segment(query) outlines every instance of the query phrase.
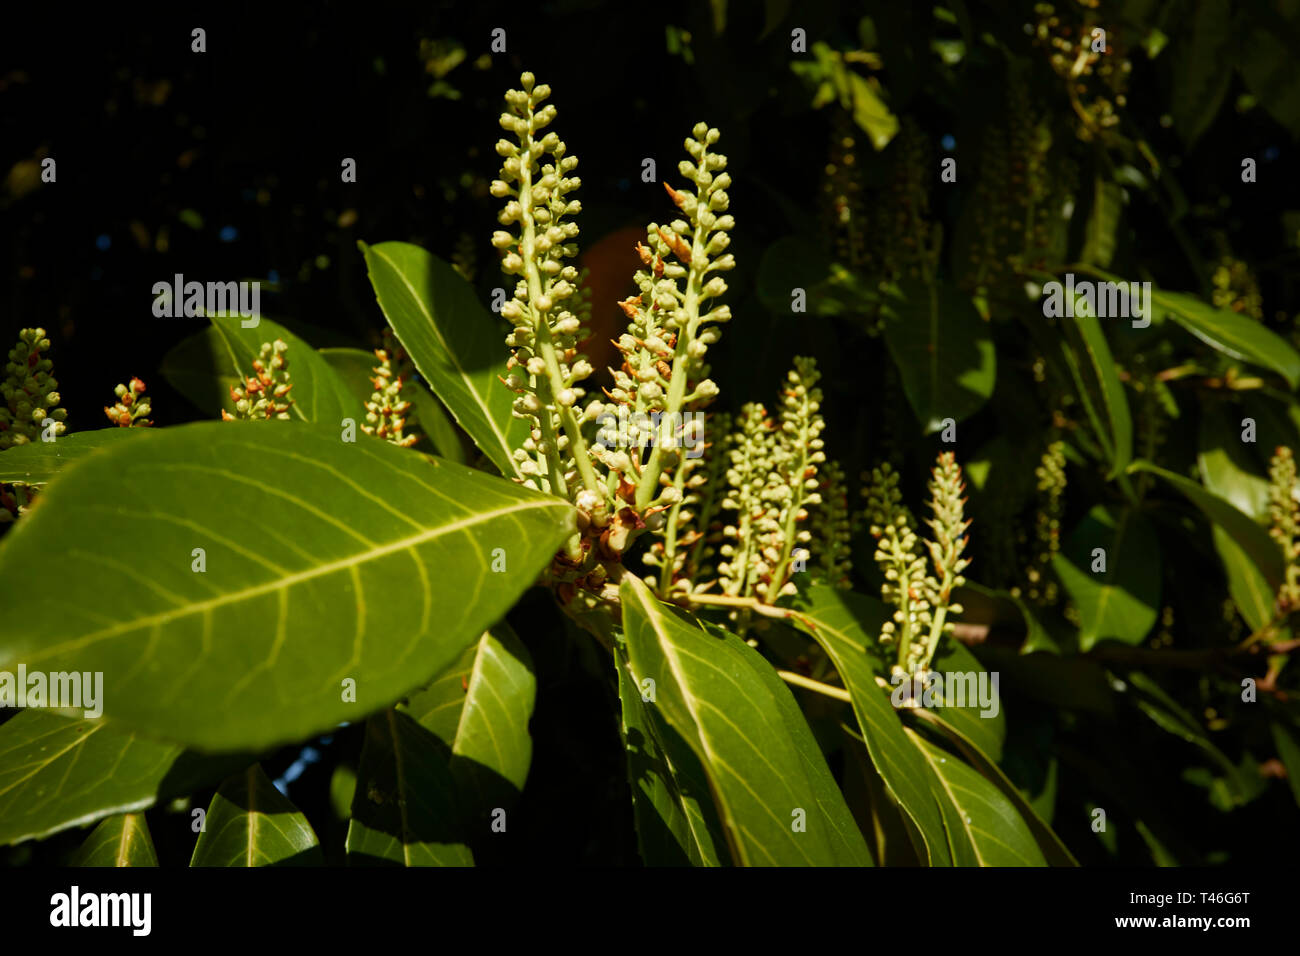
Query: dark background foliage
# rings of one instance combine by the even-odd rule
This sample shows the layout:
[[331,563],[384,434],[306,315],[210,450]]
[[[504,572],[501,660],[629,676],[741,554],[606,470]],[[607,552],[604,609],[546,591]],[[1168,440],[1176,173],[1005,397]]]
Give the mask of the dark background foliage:
[[[200,12],[117,10],[110,14],[6,13],[0,72],[0,292],[0,340],[12,341],[21,326],[46,327],[71,429],[100,427],[115,384],[137,374],[147,381],[160,426],[195,419],[195,410],[156,373],[163,355],[204,321],[153,318],[151,285],[180,273],[197,280],[261,279],[264,311],[318,346],[374,343],[382,324],[356,240],[417,242],[447,260],[472,248],[484,300],[501,281],[489,243],[498,203],[489,197],[501,96],[526,68],[553,87],[559,133],[581,160],[584,249],[603,290],[596,317],[615,328],[615,299],[631,293],[631,233],[602,245],[602,237],[673,216],[660,185],[641,182],[642,159],[656,158],[660,179],[674,182],[682,139],[699,119],[719,128],[733,175],[736,269],[730,299],[736,318],[710,356],[727,405],[770,396],[795,351],[819,356],[825,376],[828,449],[852,477],[880,456],[882,421],[900,415],[909,494],[916,494],[939,440],[923,436],[896,391],[887,394],[885,348],[850,319],[774,312],[757,295],[765,251],[791,235],[818,249],[823,175],[836,105],[813,109],[813,89],[791,69],[790,28],[840,51],[863,48],[863,17],[870,17],[884,65],[875,71],[893,113],[917,121],[938,156],[958,158],[959,183],[933,186],[930,212],[950,237],[973,192],[983,143],[1004,113],[1008,63],[1025,72],[1037,108],[1060,119],[1058,135],[1068,136],[1070,106],[1021,27],[1035,16],[1029,2],[942,3],[999,43],[969,45],[956,84],[933,50],[936,41],[960,41],[964,31],[919,2],[682,3],[649,7],[611,0],[405,4],[227,4]],[[1132,61],[1122,132],[1163,158],[1182,199],[1152,190],[1131,190],[1116,261],[1124,273],[1189,293],[1208,293],[1212,265],[1227,249],[1255,272],[1268,325],[1287,326],[1296,308],[1297,148],[1293,128],[1247,98],[1252,92],[1235,66],[1251,56],[1251,30],[1274,28],[1273,3],[1240,10],[1221,71],[1229,75],[1211,122],[1191,146],[1168,116],[1179,83],[1191,82],[1181,60],[1141,55],[1135,23],[1158,23],[1176,41],[1191,27],[1199,3],[1133,3],[1113,33]],[[1086,808],[1119,791],[1178,862],[1252,862],[1270,857],[1273,831],[1297,812],[1282,783],[1248,806],[1220,814],[1183,775],[1195,754],[1130,711],[1101,717],[1060,711],[1047,694],[1012,696],[1008,767],[1025,787],[1042,789],[1049,757],[1060,757],[1055,810],[1083,833]],[[602,661],[538,592],[511,615],[537,662],[533,766],[514,827],[524,835],[502,860],[632,864],[637,858],[613,693]],[[288,792],[314,823],[329,856],[340,860],[344,826],[330,827],[330,774],[358,757],[360,727],[345,728],[320,745]],[[1178,648],[1204,647],[1218,626],[1197,603],[1201,575],[1222,575],[1188,557],[1166,581]],[[964,426],[960,455],[1007,429],[1009,403],[1034,421],[1042,410],[1004,393]],[[1113,845],[1066,836],[1082,863],[1151,863],[1151,844],[1124,830]],[[185,860],[191,841],[187,816],[158,810],[149,817],[162,862]],[[73,831],[39,844],[2,850],[9,862],[59,862],[84,836]],[[1089,476],[1073,474],[1067,528],[1106,493]],[[1019,334],[999,334],[999,374],[1029,363]],[[33,163],[56,157],[57,185],[31,184]],[[295,747],[263,763],[274,779],[303,758]],[[1258,184],[1240,183],[1241,157],[1259,160]],[[505,28],[509,53],[489,55],[490,31]],[[339,182],[341,158],[357,159],[358,182]],[[190,29],[207,30],[207,53],[191,53]],[[863,151],[869,177],[884,174],[884,159]],[[459,48],[464,59],[440,77],[433,71]],[[1201,674],[1170,678],[1193,696]],[[1087,163],[1095,146],[1068,145]],[[1262,761],[1268,741],[1251,741]]]

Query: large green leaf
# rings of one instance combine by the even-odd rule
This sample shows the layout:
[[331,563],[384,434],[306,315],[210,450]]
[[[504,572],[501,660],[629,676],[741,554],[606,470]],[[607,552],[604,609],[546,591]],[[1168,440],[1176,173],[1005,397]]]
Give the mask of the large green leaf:
[[949,825],[958,827],[963,840],[954,839],[954,845],[970,845],[974,858],[958,860],[959,865],[1000,866],[1046,866],[1046,860],[1027,824],[1009,800],[990,782],[970,767],[911,731],[907,732],[931,767],[949,801],[950,810],[945,818]]
[[393,710],[372,718],[362,759],[348,839],[349,855],[356,862],[386,861],[406,865],[470,865],[476,841],[489,839],[495,810],[509,810],[523,790],[531,760],[532,742],[528,728],[537,689],[529,653],[504,621],[485,633],[430,685]]
[[[364,435],[344,444],[335,426],[226,422],[167,428],[87,459],[50,485],[41,506],[13,529],[0,548],[0,606],[24,606],[25,614],[0,619],[0,667],[105,672],[104,714],[133,728],[205,749],[258,748],[296,740],[378,710],[430,679],[514,603],[574,526],[570,505],[462,466],[426,458]],[[27,571],[53,556],[76,589],[31,588]],[[206,572],[192,571],[196,547],[205,550]]]
[[1196,142],[1208,128],[1217,114],[1231,83],[1234,71],[1230,67],[1235,36],[1232,27],[1231,3],[1227,0],[1197,0],[1190,16],[1182,16],[1183,28],[1171,51],[1173,79],[1170,94],[1170,110],[1176,130],[1188,146]]
[[[981,675],[988,673],[976,657],[963,645],[951,637],[944,637],[931,665],[931,670],[944,675],[943,692],[943,706],[928,710],[941,724],[950,726],[976,746],[995,763],[1001,760],[1006,734],[1006,716],[1002,706],[1000,686],[995,689],[992,682],[997,679],[996,673],[983,678],[992,699],[987,707],[980,705],[978,688]],[[953,680],[946,675],[960,675]],[[960,686],[955,682],[962,679]]]
[[233,775],[223,782],[209,806],[191,860],[191,867],[323,866],[324,859],[316,836],[305,816],[276,789],[259,764],[255,763],[242,773]]
[[144,428],[109,427],[102,429],[69,434],[49,442],[38,441],[25,443],[0,452],[0,483],[22,482],[29,485],[42,485],[51,481],[60,470],[100,450],[144,433]]
[[450,682],[445,673],[433,685],[413,697],[402,708],[433,733],[451,750],[450,768],[463,793],[462,807],[477,818],[466,825],[488,827],[491,810],[511,804],[523,790],[531,764],[532,741],[528,728],[536,697],[536,680],[530,655],[508,624],[501,623],[484,633],[472,649],[465,671],[453,666]]
[[1067,334],[1061,345],[1078,394],[1111,465],[1107,478],[1113,478],[1123,472],[1132,457],[1132,420],[1125,392],[1099,319],[1092,314],[1084,314],[1077,305],[1073,317],[1060,319]]
[[1262,573],[1233,537],[1220,526],[1214,524],[1211,529],[1215,549],[1225,570],[1230,595],[1253,632],[1262,628],[1273,618],[1275,609],[1275,593]]
[[1084,245],[1080,255],[1080,260],[1104,269],[1109,267],[1115,251],[1116,237],[1123,199],[1123,191],[1118,184],[1097,176],[1093,185],[1093,203],[1085,226]]
[[381,310],[417,368],[460,425],[505,476],[518,475],[512,453],[527,438],[527,424],[512,415],[513,393],[498,379],[505,374],[505,338],[468,283],[449,265],[418,246],[400,242],[386,242],[372,246],[360,243]]
[[449,768],[447,749],[430,731],[405,712],[392,707],[368,720],[346,844],[350,865],[471,866],[474,860],[460,826],[456,787]]
[[905,736],[899,715],[890,703],[888,690],[882,690],[876,682],[876,672],[867,646],[889,615],[882,603],[870,597],[826,587],[813,587],[806,590],[795,623],[810,634],[826,651],[848,690],[872,763],[890,791],[918,829],[931,865],[948,865],[952,863],[940,811],[932,792],[935,783],[931,770]]
[[993,394],[996,372],[996,356],[988,325],[981,319],[969,297],[947,282],[929,283],[907,279],[889,290],[884,306],[886,344],[900,372],[905,393],[926,434],[940,430],[945,418],[961,421],[977,411]]
[[[159,369],[169,384],[210,417],[219,418],[222,409],[233,411],[233,403],[230,398],[230,387],[241,382],[222,334],[212,324],[184,339],[165,354]],[[290,354],[291,381],[295,367]]]
[[[263,317],[256,328],[244,328],[239,315],[216,315],[209,318],[218,333],[223,350],[214,358],[225,371],[235,370],[241,380],[254,374],[252,364],[258,357],[263,343],[283,340],[289,347],[285,354],[289,378],[293,386],[290,396],[294,402],[289,411],[292,420],[323,423],[339,427],[344,418],[358,418],[362,409],[346,384],[314,348],[282,326]],[[223,398],[223,408],[233,412],[234,405],[227,393]]]
[[158,867],[157,857],[144,816],[138,812],[114,815],[100,823],[79,849],[71,865],[82,867]]
[[718,866],[729,863],[725,839],[709,791],[707,774],[685,740],[657,714],[654,704],[643,700],[642,692],[633,679],[624,652],[617,650],[617,674],[622,716],[620,727],[627,757],[639,851],[644,862],[649,866],[670,865]]
[[1190,295],[1153,289],[1152,298],[1155,308],[1162,310],[1199,339],[1226,355],[1276,372],[1285,378],[1293,390],[1300,382],[1300,355],[1282,338],[1254,319],[1231,310],[1215,308]]
[[1227,409],[1203,405],[1198,436],[1198,470],[1206,488],[1258,522],[1267,516],[1269,481],[1259,475],[1266,470],[1250,451],[1251,446],[1241,441],[1241,428],[1229,420]]
[[1228,534],[1255,566],[1275,593],[1282,580],[1282,556],[1280,550],[1264,528],[1226,501],[1196,482],[1158,467],[1145,460],[1137,460],[1128,469],[1134,472],[1148,472],[1157,476],[1189,499],[1211,523],[1221,528]]
[[744,865],[870,865],[871,859],[865,843],[795,701],[772,668],[757,652],[733,635],[706,630],[679,611],[659,603],[645,585],[629,573],[620,588],[627,653],[634,682],[638,687],[653,679],[656,712],[685,739],[708,774],[717,809],[737,863]]
[[113,814],[141,810],[216,782],[248,762],[248,756],[205,757],[177,746],[153,741],[123,732],[104,719],[69,719],[42,709],[27,709],[0,725],[0,845],[49,835],[67,828],[87,824]]
[[[1155,624],[1160,606],[1161,575],[1159,542],[1147,519],[1133,509],[1123,509],[1117,517],[1105,505],[1096,505],[1073,531],[1054,561],[1054,567],[1062,583],[1076,604],[1081,618],[1079,638],[1080,649],[1085,652],[1100,641],[1112,639],[1133,645],[1140,644]],[[1093,571],[1094,552],[1099,548],[1105,552],[1105,571]]]
[[1030,801],[1015,785],[994,760],[977,746],[950,722],[944,722],[939,719],[939,712],[934,710],[919,710],[913,712],[916,716],[940,729],[958,748],[976,769],[995,786],[1013,806],[1033,834],[1047,862],[1055,866],[1078,866],[1077,861],[1053,830],[1039,815]]
[[[455,426],[438,400],[418,381],[405,379],[401,395],[414,406],[407,422],[427,438],[427,445],[416,442],[417,450],[431,448],[438,456],[460,463],[465,463],[466,457]],[[318,351],[347,385],[352,393],[363,405],[369,401],[374,391],[372,370],[379,362],[373,353],[353,348],[327,348]]]

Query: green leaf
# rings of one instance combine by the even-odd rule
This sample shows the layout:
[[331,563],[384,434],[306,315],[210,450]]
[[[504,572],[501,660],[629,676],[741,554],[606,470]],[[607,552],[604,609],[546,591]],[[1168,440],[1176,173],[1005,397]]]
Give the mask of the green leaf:
[[806,589],[794,623],[813,637],[825,649],[851,697],[853,707],[873,765],[918,830],[925,847],[919,848],[924,860],[927,849],[930,865],[952,865],[941,814],[931,791],[936,784],[928,766],[907,739],[899,716],[890,702],[888,691],[880,688],[876,681],[876,671],[868,646],[880,632],[880,627],[889,617],[882,602],[863,595],[820,586]]
[[1240,432],[1228,419],[1225,408],[1203,404],[1198,439],[1198,468],[1202,481],[1207,489],[1257,521],[1265,519],[1268,512],[1269,480],[1258,476],[1267,469],[1253,458],[1248,446],[1241,441]]
[[[413,414],[407,416],[408,434],[411,425],[428,440],[426,445],[423,439],[414,446],[418,451],[430,447],[437,456],[459,463],[466,463],[466,457],[455,426],[437,399],[419,382],[412,379],[403,381],[402,395],[404,399],[411,402]],[[378,360],[372,353],[352,348],[330,348],[317,350],[347,385],[352,394],[360,401],[363,408],[375,391],[372,379]]]
[[207,811],[191,860],[191,867],[323,866],[324,860],[317,838],[305,816],[276,789],[259,764],[255,763],[242,773],[233,775],[222,783]]
[[1118,184],[1096,175],[1093,186],[1093,202],[1085,228],[1083,249],[1080,254],[1080,260],[1104,269],[1109,267],[1115,251],[1117,230],[1122,209],[1123,191]]
[[100,823],[80,848],[70,865],[81,867],[157,867],[159,863],[143,813],[128,813],[113,816]]
[[1300,75],[1295,68],[1295,50],[1300,47],[1300,13],[1293,4],[1263,3],[1244,6],[1238,14],[1244,25],[1238,65],[1248,88],[1270,114],[1294,136],[1300,136]]
[[1061,340],[1061,346],[1080,398],[1111,465],[1108,480],[1121,474],[1131,459],[1133,434],[1131,415],[1123,386],[1118,377],[1117,368],[1098,317],[1082,313],[1076,307],[1074,317],[1060,319],[1067,336]]
[[987,323],[982,320],[968,296],[947,282],[929,283],[917,280],[906,280],[888,290],[884,307],[886,344],[902,378],[905,393],[926,434],[938,431],[948,417],[960,422],[982,407],[992,394],[996,375],[996,356]]
[[[344,444],[335,426],[224,422],[171,427],[89,458],[50,485],[39,508],[7,535],[0,550],[0,606],[25,606],[24,616],[0,619],[0,669],[103,671],[108,689],[103,713],[131,728],[208,750],[258,748],[299,740],[382,708],[433,677],[516,601],[574,527],[570,505],[472,469],[422,456],[364,435]],[[27,569],[43,565],[54,554],[75,589],[30,587]],[[206,571],[193,571],[196,548],[204,549]],[[494,554],[508,562],[509,573],[492,573]],[[345,699],[346,681],[355,682],[355,703]]]
[[684,739],[657,713],[654,705],[643,700],[642,693],[632,677],[626,656],[620,648],[617,652],[616,667],[621,708],[620,728],[628,763],[629,784],[632,792],[639,853],[647,866],[717,866],[729,863],[724,835],[710,796],[706,772]]
[[[220,336],[223,352],[216,357],[224,369],[235,371],[241,381],[254,374],[252,363],[258,358],[262,344],[282,339],[289,347],[285,354],[289,379],[293,386],[290,396],[295,401],[288,412],[292,420],[323,423],[339,429],[344,418],[358,416],[362,411],[348,387],[314,348],[282,326],[263,317],[255,328],[244,328],[239,315],[213,315],[210,320]],[[223,408],[233,413],[234,405],[227,392],[223,398]]]
[[1162,309],[1179,324],[1211,347],[1228,356],[1279,373],[1294,390],[1300,382],[1300,355],[1282,338],[1254,319],[1230,310],[1214,308],[1190,295],[1153,289],[1151,296],[1155,308]]
[[[1080,650],[1085,652],[1102,640],[1112,639],[1133,645],[1140,644],[1155,624],[1159,610],[1161,581],[1159,541],[1146,518],[1132,508],[1123,509],[1117,518],[1105,505],[1096,505],[1074,530],[1053,563],[1061,582],[1077,605],[1081,620],[1079,639]],[[1097,547],[1105,550],[1105,571],[1092,571]]]
[[428,686],[399,707],[370,720],[347,845],[354,863],[383,861],[405,865],[472,865],[475,843],[491,832],[494,810],[510,810],[523,790],[531,761],[532,743],[528,728],[537,689],[529,653],[504,621],[486,632]]
[[467,811],[472,807],[486,829],[492,809],[510,805],[524,789],[531,762],[532,740],[528,728],[536,698],[536,679],[529,653],[510,627],[503,622],[486,631],[459,663],[468,661],[468,668],[453,667],[450,681],[445,673],[429,688],[413,696],[402,708],[437,736],[451,751],[450,769],[465,795],[461,803]]
[[511,453],[527,438],[528,428],[524,420],[512,416],[513,393],[498,379],[505,374],[503,334],[479,301],[472,287],[449,265],[416,245],[390,241],[371,246],[360,243],[382,312],[420,372],[457,421],[489,459],[508,477],[519,475]]
[[731,845],[733,858],[740,865],[870,865],[872,858],[796,702],[768,662],[735,635],[706,630],[677,610],[659,603],[645,585],[629,573],[620,587],[627,652],[635,685],[644,687],[646,678],[654,680],[656,712],[685,739],[707,772],[719,815]]
[[1230,66],[1234,38],[1230,0],[1198,0],[1190,17],[1183,16],[1185,27],[1183,34],[1173,45],[1171,70],[1173,75],[1170,94],[1170,110],[1176,130],[1188,146],[1194,144],[1209,127],[1217,114],[1231,83],[1233,72]]
[[346,844],[350,865],[473,866],[473,855],[464,841],[455,784],[448,763],[449,754],[444,744],[409,714],[394,707],[368,720]]
[[981,749],[950,722],[946,723],[938,719],[941,711],[918,709],[910,713],[938,728],[953,742],[972,765],[1008,799],[1033,834],[1047,862],[1054,866],[1078,866],[1078,862],[1053,830],[1039,815],[1031,803],[990,756]]
[[[952,728],[995,762],[1001,761],[1006,735],[1006,716],[1001,703],[1000,691],[992,682],[998,679],[996,672],[986,679],[986,686],[990,688],[992,700],[987,708],[979,702],[978,686],[979,675],[987,672],[974,655],[962,644],[950,636],[945,636],[931,664],[931,670],[944,675],[942,706],[928,711],[941,724]],[[973,675],[976,683],[965,682],[961,688],[947,678],[948,674]],[[958,694],[959,688],[964,699],[960,707]]]
[[1284,724],[1279,717],[1270,724],[1271,733],[1280,758],[1287,772],[1288,783],[1296,803],[1300,806],[1300,736],[1293,727]]
[[63,468],[100,450],[144,433],[144,428],[111,427],[97,430],[78,432],[59,437],[51,442],[38,441],[25,443],[0,452],[0,483],[20,482],[29,485],[42,485],[48,483]]
[[142,810],[214,783],[248,762],[247,755],[206,757],[173,745],[144,739],[119,730],[104,719],[69,719],[42,709],[26,709],[0,725],[0,845],[44,837],[71,827],[85,825],[113,814]]
[[1275,591],[1270,588],[1267,580],[1255,564],[1227,531],[1215,524],[1211,529],[1215,549],[1225,570],[1230,595],[1252,632],[1262,628],[1273,618],[1275,603]]
[[1137,460],[1130,467],[1130,472],[1148,472],[1157,476],[1189,499],[1211,523],[1220,527],[1228,534],[1263,576],[1274,594],[1280,586],[1284,569],[1280,550],[1264,528],[1222,498],[1195,482],[1154,465],[1144,460]]
[[1046,866],[1046,860],[1028,826],[1012,804],[993,784],[959,760],[909,730],[908,734],[929,763],[950,803],[951,809],[945,816],[946,824],[960,828],[960,833],[973,849],[973,859],[959,861],[959,865],[1000,866]]
[[[160,370],[167,382],[203,412],[213,418],[219,418],[222,408],[232,412],[234,407],[230,397],[230,387],[241,383],[222,334],[214,327],[210,325],[199,332],[184,339],[164,355]],[[295,369],[291,353],[289,369],[291,377]]]

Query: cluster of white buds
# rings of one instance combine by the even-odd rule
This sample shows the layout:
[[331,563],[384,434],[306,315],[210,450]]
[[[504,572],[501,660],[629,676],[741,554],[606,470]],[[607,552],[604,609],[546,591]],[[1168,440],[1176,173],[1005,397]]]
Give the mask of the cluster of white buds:
[[[925,558],[919,553],[914,519],[902,501],[898,474],[887,462],[872,470],[870,484],[866,490],[868,499],[866,512],[870,532],[878,544],[874,556],[886,579],[881,589],[883,601],[894,606],[893,619],[882,626],[881,643],[888,644],[898,640],[900,661],[910,661],[924,646],[926,632],[933,620],[928,596],[937,590],[937,584],[926,572]],[[912,668],[903,666],[909,674]]]
[[726,470],[727,492],[721,503],[723,509],[737,512],[735,523],[725,525],[722,530],[723,542],[719,548],[720,562],[717,569],[724,593],[734,596],[749,596],[754,590],[756,568],[761,569],[757,543],[758,526],[767,524],[774,516],[770,514],[770,505],[764,501],[764,492],[774,471],[775,435],[770,417],[762,403],[749,403],[742,407],[740,424],[729,452],[731,467]]
[[823,467],[819,491],[823,505],[813,512],[813,537],[818,545],[811,570],[813,582],[843,589],[851,588],[852,562],[850,556],[851,520],[844,471],[836,461],[827,461]]
[[35,440],[40,436],[46,419],[52,420],[54,436],[64,435],[67,411],[59,406],[60,396],[57,390],[58,383],[51,373],[53,363],[43,355],[51,346],[43,328],[21,329],[18,343],[9,351],[4,377],[0,382],[0,450]]
[[579,270],[568,262],[578,255],[576,215],[582,210],[579,202],[570,195],[581,186],[579,177],[571,175],[578,163],[554,131],[543,133],[557,115],[554,105],[542,106],[551,89],[526,72],[520,77],[523,89],[506,92],[507,111],[500,116],[500,125],[517,140],[500,139],[495,150],[504,159],[499,178],[490,185],[492,196],[508,200],[497,218],[507,228],[494,232],[491,243],[502,254],[501,267],[506,274],[518,277],[512,298],[502,308],[502,315],[514,326],[506,341],[512,350],[506,383],[517,395],[513,413],[531,423],[530,436],[514,456],[530,486],[568,497],[576,472],[570,447],[580,419],[572,410],[581,404],[586,391],[578,384],[592,374],[592,366],[576,349],[585,335],[578,292]]
[[234,416],[222,408],[222,420],[247,420],[251,421],[274,419],[289,420],[289,409],[295,402],[288,394],[292,388],[286,355],[287,343],[278,339],[273,343],[263,343],[259,352],[259,358],[252,362],[254,374],[246,377],[244,384],[231,386],[230,393],[236,412]]
[[366,423],[361,426],[364,432],[388,441],[401,447],[410,447],[418,441],[418,434],[404,434],[412,404],[402,397],[404,377],[394,369],[394,359],[400,360],[400,356],[391,355],[387,349],[376,349],[374,353],[381,363],[373,369],[375,375],[371,380],[375,390],[366,404]]
[[137,377],[131,379],[129,384],[118,384],[114,391],[119,401],[112,407],[104,407],[105,414],[112,423],[121,427],[149,427],[154,424],[147,417],[151,412],[151,401],[145,393],[147,385]]

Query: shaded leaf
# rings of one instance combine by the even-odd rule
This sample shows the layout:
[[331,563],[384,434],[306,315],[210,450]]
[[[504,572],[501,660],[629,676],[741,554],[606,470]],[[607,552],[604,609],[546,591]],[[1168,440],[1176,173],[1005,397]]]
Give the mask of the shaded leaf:
[[259,764],[255,763],[242,773],[230,777],[220,786],[209,807],[191,859],[191,867],[323,866],[324,859],[316,836],[305,816],[276,789]]
[[152,741],[119,730],[103,719],[69,719],[44,710],[27,709],[0,725],[0,845],[43,837],[70,827],[84,825],[113,814],[142,810],[215,783],[249,762],[245,755],[206,757],[174,745]]
[[38,441],[25,443],[0,452],[0,483],[21,482],[30,485],[42,485],[48,483],[62,469],[98,451],[142,434],[147,429],[137,428],[110,427],[102,429],[72,433],[57,438],[51,442]]
[[1153,308],[1164,311],[1180,325],[1207,344],[1227,356],[1278,372],[1294,390],[1300,382],[1300,356],[1290,344],[1259,322],[1245,315],[1226,309],[1217,309],[1190,295],[1152,288]]
[[113,816],[100,823],[79,849],[70,865],[81,867],[157,867],[159,863],[143,813],[128,813]]
[[926,434],[939,430],[947,417],[960,422],[982,407],[993,393],[996,373],[996,357],[988,326],[980,317],[969,297],[949,283],[906,280],[889,289],[884,305],[886,343],[902,378],[905,394]]
[[[1154,626],[1159,612],[1161,581],[1159,543],[1147,519],[1131,508],[1121,510],[1117,518],[1104,504],[1093,507],[1071,534],[1053,563],[1061,582],[1078,607],[1081,620],[1079,639],[1080,650],[1087,651],[1100,641],[1113,639],[1132,645],[1139,644]],[[1105,571],[1092,571],[1098,547],[1105,551]]]
[[[733,858],[741,865],[869,865],[870,855],[798,707],[770,665],[740,638],[706,630],[675,609],[659,603],[646,586],[629,573],[620,585],[626,646],[633,679],[639,687],[648,678],[655,680],[657,712],[686,740],[708,775],[719,815],[731,845]],[[802,820],[805,830],[794,829]]]
[[528,436],[528,425],[512,414],[513,393],[498,379],[505,374],[503,335],[468,283],[451,266],[416,245],[387,241],[373,246],[359,242],[381,310],[419,371],[459,424],[505,476],[518,476],[512,454]]

